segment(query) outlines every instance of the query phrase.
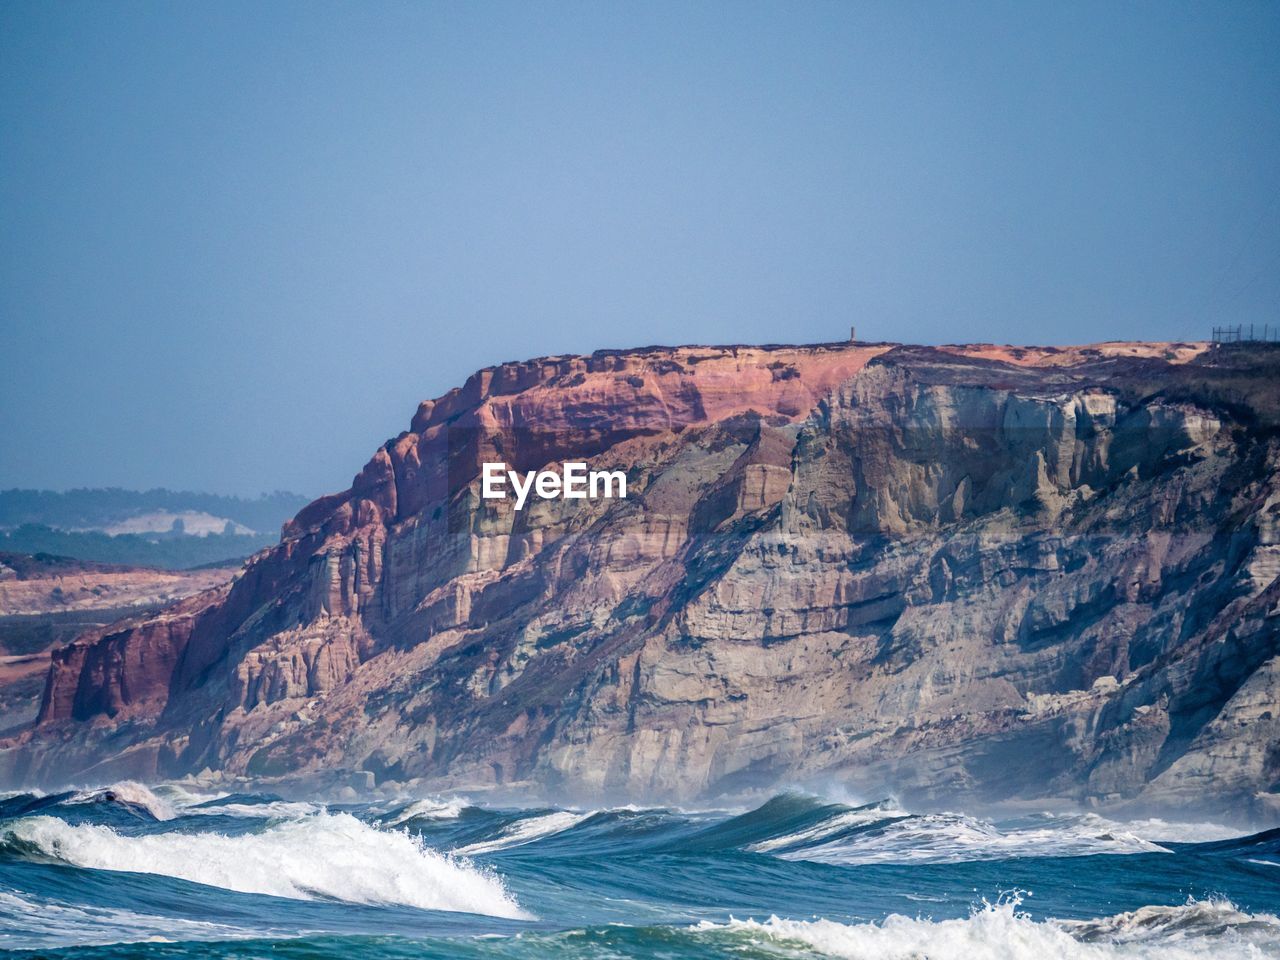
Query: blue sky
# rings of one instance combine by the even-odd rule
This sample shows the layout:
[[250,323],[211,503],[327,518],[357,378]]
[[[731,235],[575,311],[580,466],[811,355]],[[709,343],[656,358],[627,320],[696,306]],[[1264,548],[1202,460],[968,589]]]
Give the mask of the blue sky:
[[1280,5],[1273,3],[298,3],[9,3],[0,14],[0,486],[167,485],[241,494],[279,487],[315,494],[345,486],[379,442],[405,428],[418,400],[441,393],[482,365],[543,354],[656,343],[841,340],[853,322],[865,338],[927,342],[1203,338],[1213,323],[1280,321]]

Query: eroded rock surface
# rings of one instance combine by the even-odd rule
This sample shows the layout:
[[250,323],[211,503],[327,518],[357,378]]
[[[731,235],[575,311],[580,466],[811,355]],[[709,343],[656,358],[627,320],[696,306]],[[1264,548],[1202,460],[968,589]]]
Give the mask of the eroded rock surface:
[[[347,492],[313,502],[233,584],[176,604],[155,618],[89,634],[56,656],[38,723],[2,754],[6,779],[43,782],[83,775],[171,776],[208,769],[262,778],[368,771],[377,782],[426,780],[436,787],[524,786],[586,798],[692,798],[808,781],[932,802],[1046,797],[1269,810],[1280,781],[1280,353],[1264,348],[1208,350],[1201,344],[1119,344],[1077,348],[832,346],[650,349],[550,358],[492,368],[417,411],[410,430],[381,447]],[[479,496],[480,463],[496,459],[527,471],[571,459],[628,472],[627,500],[533,500],[523,511]]]
[[42,697],[42,684],[49,671],[52,651],[76,637],[125,617],[146,618],[171,603],[231,580],[237,570],[225,567],[185,571],[167,571],[91,562],[43,554],[31,555],[0,552],[0,731],[10,732],[36,717]]

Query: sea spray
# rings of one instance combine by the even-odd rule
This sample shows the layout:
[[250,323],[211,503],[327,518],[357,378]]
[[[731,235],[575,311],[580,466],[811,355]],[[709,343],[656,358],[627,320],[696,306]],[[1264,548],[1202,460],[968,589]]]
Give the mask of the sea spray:
[[[640,805],[589,812],[545,806],[521,809],[424,794],[341,804],[253,791],[197,796],[160,785],[149,788],[177,813],[161,822],[115,792],[108,799],[98,790],[10,798],[0,819],[0,952],[117,942],[59,956],[114,960],[158,955],[175,960],[239,960],[263,956],[359,957],[363,960],[601,960],[694,960],[888,957],[937,960],[1259,960],[1280,956],[1279,830],[1193,843],[1231,831],[1215,824],[1109,820],[1089,811],[989,819],[969,814],[918,814],[888,800],[855,807],[823,797],[785,794],[745,812],[684,813]],[[1036,895],[1024,903],[995,899],[1000,891],[1031,887]],[[811,850],[852,854],[820,864],[802,861]],[[457,849],[479,850],[483,865],[448,854]],[[537,924],[513,923],[516,912],[537,914]],[[128,945],[156,939],[169,941],[158,947]],[[1167,854],[1147,848],[1167,838]]]
[[577,813],[566,811],[555,812],[519,819],[505,827],[499,835],[493,839],[468,845],[454,850],[456,854],[468,856],[488,853],[523,845],[567,830],[590,817],[592,813]]
[[139,813],[158,821],[172,820],[177,814],[173,805],[160,797],[148,787],[135,781],[121,781],[106,787],[82,789],[76,792],[64,802],[70,805],[112,804],[121,808]]
[[[841,813],[800,833],[753,845],[750,849],[773,853],[784,858],[834,864],[915,863],[946,863],[1051,856],[1085,856],[1097,854],[1169,853],[1168,848],[1136,833],[1127,826],[1092,815],[1060,819],[1032,825],[999,826],[985,819],[952,813],[909,815],[898,813],[875,818]],[[1174,832],[1166,823],[1164,833]]]
[[455,798],[425,798],[415,800],[388,813],[381,822],[387,826],[397,826],[415,820],[428,820],[432,821],[457,819],[467,807],[466,801]]
[[271,819],[295,819],[315,815],[324,811],[321,805],[305,801],[293,801],[273,800],[262,803],[208,803],[182,810],[184,816],[222,816],[244,818]]
[[766,853],[786,850],[790,848],[803,848],[854,829],[909,817],[908,813],[888,805],[871,805],[836,813],[812,825],[793,832],[770,838],[749,845],[745,848],[753,852]]
[[71,825],[55,817],[39,816],[15,821],[4,829],[5,840],[27,845],[68,864],[92,869],[161,874],[236,891],[297,899],[325,898],[360,903],[398,904],[429,910],[457,911],[514,919],[529,919],[496,874],[433,850],[406,832],[378,830],[347,813],[319,815],[272,824],[260,832],[231,836],[211,832],[173,833],[127,836],[105,825]]
[[1119,960],[1259,960],[1280,952],[1280,919],[1270,915],[1247,916],[1225,901],[1191,901],[1179,907],[1152,907],[1089,924],[1052,920],[1036,921],[1019,909],[1023,900],[1016,894],[983,904],[966,918],[936,920],[894,914],[877,923],[846,924],[824,919],[795,920],[772,917],[766,921],[732,920],[725,924],[704,922],[693,928],[699,933],[751,942],[778,956],[794,956],[788,945],[803,946],[840,960]]

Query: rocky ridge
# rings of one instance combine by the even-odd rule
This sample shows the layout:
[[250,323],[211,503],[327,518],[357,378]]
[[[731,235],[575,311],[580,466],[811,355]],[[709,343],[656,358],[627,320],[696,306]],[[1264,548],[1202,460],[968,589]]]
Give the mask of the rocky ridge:
[[99,563],[43,554],[31,555],[0,552],[0,730],[10,731],[36,718],[53,649],[91,630],[125,618],[144,618],[173,601],[205,591],[232,578],[237,571],[223,567],[177,572]]
[[[724,795],[783,782],[836,783],[854,792],[893,792],[920,803],[1045,798],[1273,811],[1280,786],[1280,417],[1275,350],[1209,349],[1204,344],[1106,344],[1080,348],[830,346],[654,348],[506,364],[477,373],[461,388],[421,405],[408,431],[381,447],[346,491],[308,505],[234,583],[177,603],[155,617],[90,633],[55,656],[37,724],[0,752],[0,773],[15,784],[116,776],[167,777],[210,770],[259,779],[359,775],[373,783],[520,789],[585,798],[678,799]],[[535,501],[523,511],[478,497],[479,464],[496,459],[526,471],[572,458],[629,474],[628,500]]]

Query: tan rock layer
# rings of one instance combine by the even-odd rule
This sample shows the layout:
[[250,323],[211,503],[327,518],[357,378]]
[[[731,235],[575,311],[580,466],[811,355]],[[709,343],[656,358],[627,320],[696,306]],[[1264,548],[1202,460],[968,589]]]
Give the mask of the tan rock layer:
[[[84,770],[164,777],[209,767],[260,778],[364,769],[382,780],[428,779],[438,786],[518,786],[596,797],[690,797],[800,781],[926,798],[1067,796],[1090,800],[1239,801],[1263,807],[1280,774],[1273,676],[1277,647],[1277,356],[1270,350],[1207,349],[1203,344],[1124,344],[1071,348],[833,346],[648,349],[505,364],[420,407],[409,431],[382,447],[346,491],[308,506],[232,587],[182,603],[161,617],[83,638],[54,666],[38,726],[2,756],[10,778],[42,781]],[[479,464],[495,458],[524,470],[575,458],[629,474],[628,500],[536,501],[523,511],[478,497]]]

